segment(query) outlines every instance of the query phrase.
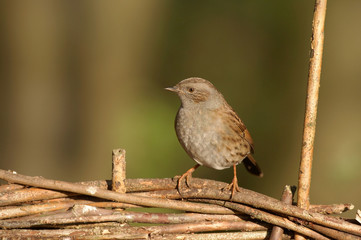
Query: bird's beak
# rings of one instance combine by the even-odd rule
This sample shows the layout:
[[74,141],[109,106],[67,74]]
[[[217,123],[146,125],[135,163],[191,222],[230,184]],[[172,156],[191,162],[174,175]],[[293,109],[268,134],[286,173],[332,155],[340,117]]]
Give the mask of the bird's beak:
[[167,88],[164,89],[170,91],[175,92],[179,92],[179,89],[175,87],[169,87]]

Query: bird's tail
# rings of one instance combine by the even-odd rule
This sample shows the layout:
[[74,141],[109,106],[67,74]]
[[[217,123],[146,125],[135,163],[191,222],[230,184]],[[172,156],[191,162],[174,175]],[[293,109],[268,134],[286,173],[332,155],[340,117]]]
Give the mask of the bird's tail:
[[255,160],[251,154],[249,154],[242,162],[248,171],[253,174],[260,177],[263,177],[263,173]]

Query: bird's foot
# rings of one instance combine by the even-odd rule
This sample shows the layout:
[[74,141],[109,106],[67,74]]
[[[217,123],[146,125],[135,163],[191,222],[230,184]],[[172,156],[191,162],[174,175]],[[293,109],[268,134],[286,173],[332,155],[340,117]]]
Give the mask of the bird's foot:
[[192,172],[188,172],[188,171],[182,175],[181,176],[178,180],[177,186],[178,192],[184,180],[186,187],[190,188],[190,182],[192,178]]
[[181,182],[182,184],[184,177],[185,179],[185,181],[186,187],[190,188],[190,182],[192,178],[192,174],[200,165],[198,164],[196,165],[183,174],[178,180],[177,187],[178,192],[181,193]]
[[230,199],[232,202],[235,192],[240,192],[240,187],[238,185],[238,180],[236,176],[237,175],[235,175],[232,181],[229,185],[224,188],[224,190],[226,190],[231,191],[231,195]]

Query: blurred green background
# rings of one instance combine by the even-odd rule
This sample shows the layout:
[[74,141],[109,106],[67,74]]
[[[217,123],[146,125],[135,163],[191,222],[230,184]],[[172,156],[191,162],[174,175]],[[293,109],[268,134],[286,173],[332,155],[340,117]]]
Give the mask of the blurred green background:
[[[297,185],[302,133],[313,7],[313,1],[168,1],[164,0],[142,1],[17,1],[0,2],[0,98],[0,168],[14,170],[22,174],[43,176],[48,178],[72,181],[107,179],[111,178],[111,151],[115,148],[125,148],[127,152],[127,178],[164,178],[182,174],[194,164],[178,143],[173,126],[174,120],[180,101],[175,95],[165,91],[164,87],[172,86],[184,78],[196,76],[208,79],[221,91],[249,128],[255,142],[256,158],[266,175],[261,179],[247,174],[242,165],[238,167],[239,182],[241,186],[278,198],[285,184]],[[326,21],[324,55],[311,192],[311,204],[352,202],[360,209],[361,201],[360,183],[361,179],[361,27],[361,0],[329,1]],[[225,181],[232,180],[232,169],[218,171],[201,167],[193,176]]]

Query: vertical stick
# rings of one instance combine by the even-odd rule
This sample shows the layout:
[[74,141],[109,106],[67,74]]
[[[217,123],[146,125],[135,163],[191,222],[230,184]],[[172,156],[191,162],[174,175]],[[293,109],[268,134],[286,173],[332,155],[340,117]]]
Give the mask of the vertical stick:
[[[326,11],[327,0],[316,0],[315,3],[312,27],[311,47],[308,80],[308,84],[304,125],[301,159],[299,172],[298,195],[297,205],[302,208],[307,209],[309,208],[309,197],[311,178],[311,173],[313,156],[314,142],[316,126],[318,95],[319,91],[321,70],[324,35],[324,27]],[[296,234],[295,239],[298,240],[305,239],[301,236]]]
[[[291,189],[292,188],[288,185],[287,184],[284,188],[281,199],[281,201],[287,204],[292,205],[293,195]],[[284,232],[283,228],[282,228],[278,226],[274,226],[272,229],[271,235],[269,239],[270,240],[281,240]]]
[[124,149],[114,149],[112,152],[112,190],[121,193],[125,193],[126,191],[125,185],[126,171],[125,153],[126,153]]

